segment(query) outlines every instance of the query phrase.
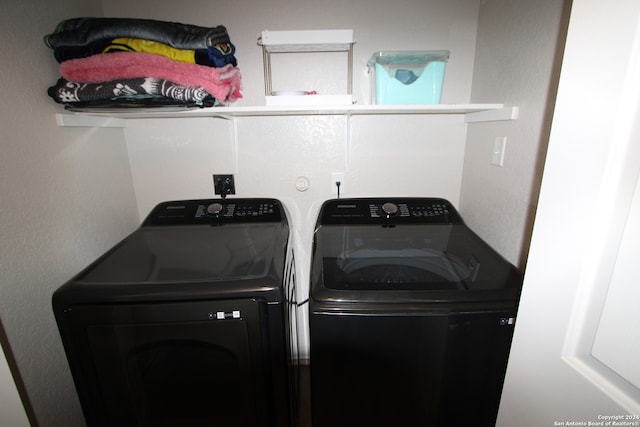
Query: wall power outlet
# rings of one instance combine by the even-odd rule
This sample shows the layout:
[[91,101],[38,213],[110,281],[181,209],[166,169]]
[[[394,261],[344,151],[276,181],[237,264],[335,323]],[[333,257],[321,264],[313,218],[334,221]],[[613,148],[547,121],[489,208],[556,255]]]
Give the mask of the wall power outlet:
[[223,198],[230,194],[236,194],[235,189],[235,185],[234,178],[233,174],[213,174],[214,194],[221,195],[222,199]]

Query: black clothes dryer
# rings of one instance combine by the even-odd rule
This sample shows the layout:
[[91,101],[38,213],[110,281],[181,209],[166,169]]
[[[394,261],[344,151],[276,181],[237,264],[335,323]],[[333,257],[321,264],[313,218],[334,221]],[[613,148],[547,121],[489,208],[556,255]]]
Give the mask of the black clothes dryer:
[[521,274],[466,226],[454,207],[447,200],[428,198],[370,199],[332,199],[324,203],[320,211],[313,241],[310,292],[310,354],[312,417],[314,427],[463,426],[494,426],[503,382],[522,282]]
[[138,229],[53,294],[53,308],[86,421],[89,426],[233,426],[291,426],[295,417],[295,373],[291,374],[288,366],[297,341],[294,333],[295,311],[294,265],[287,216],[281,203],[274,199],[175,200],[158,205]]

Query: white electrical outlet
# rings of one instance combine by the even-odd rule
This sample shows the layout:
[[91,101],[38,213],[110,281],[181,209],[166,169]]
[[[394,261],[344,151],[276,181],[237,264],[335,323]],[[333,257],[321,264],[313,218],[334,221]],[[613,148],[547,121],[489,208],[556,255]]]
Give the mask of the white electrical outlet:
[[339,190],[340,194],[341,195],[345,193],[345,189],[344,174],[343,172],[333,172],[331,175],[331,181],[330,194],[333,195],[338,195],[338,187],[336,183],[340,181],[340,186]]
[[504,137],[496,137],[494,141],[492,156],[492,164],[498,166],[504,166],[504,157],[506,145],[507,137],[503,136]]

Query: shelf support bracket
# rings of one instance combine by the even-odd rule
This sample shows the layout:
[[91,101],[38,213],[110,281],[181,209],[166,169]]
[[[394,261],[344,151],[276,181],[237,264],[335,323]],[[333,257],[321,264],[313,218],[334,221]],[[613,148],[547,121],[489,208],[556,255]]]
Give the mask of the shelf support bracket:
[[68,114],[56,113],[56,121],[59,127],[103,127],[122,128],[126,127],[126,119],[110,117],[101,117],[88,115],[74,114]]
[[465,123],[476,123],[480,122],[501,121],[516,120],[518,117],[519,110],[517,106],[512,106],[499,109],[475,112],[466,114],[464,119]]

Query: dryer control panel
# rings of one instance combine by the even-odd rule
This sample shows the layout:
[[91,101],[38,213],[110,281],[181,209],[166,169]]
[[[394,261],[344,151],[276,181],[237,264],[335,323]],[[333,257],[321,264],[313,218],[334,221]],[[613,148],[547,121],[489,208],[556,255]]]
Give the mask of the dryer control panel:
[[286,222],[281,203],[275,199],[200,199],[198,200],[188,200],[164,202],[156,206],[144,222],[142,226],[214,224],[268,222]]
[[461,217],[449,201],[439,198],[382,198],[378,199],[368,198],[357,198],[353,199],[338,199],[330,200],[324,203],[319,216],[319,225],[362,224],[423,224],[427,223],[442,224],[451,224],[462,223]]

